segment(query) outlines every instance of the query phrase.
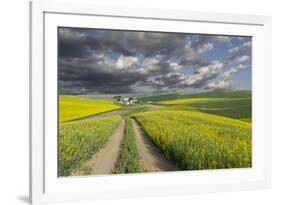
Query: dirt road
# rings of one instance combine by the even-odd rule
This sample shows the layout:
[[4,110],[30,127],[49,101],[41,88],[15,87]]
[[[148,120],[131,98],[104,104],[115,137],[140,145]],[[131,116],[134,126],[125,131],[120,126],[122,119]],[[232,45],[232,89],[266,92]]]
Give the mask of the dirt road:
[[121,115],[121,116],[127,113],[128,112],[130,111],[128,109],[120,108],[122,109],[117,109],[115,110],[102,113],[93,115],[87,117],[76,119],[75,118],[75,122],[77,120],[86,120],[99,118],[108,117],[115,115]]
[[[125,107],[118,109],[102,113],[80,118],[71,120],[70,121],[86,120],[99,118],[108,117],[115,115],[119,115],[123,116],[127,114],[128,113],[133,111],[133,108],[138,108],[136,107]],[[147,110],[145,111],[149,111],[165,107],[166,106],[158,105],[147,105]]]
[[120,123],[108,141],[105,145],[100,151],[93,155],[92,159],[87,162],[83,169],[84,170],[81,170],[77,173],[75,173],[76,177],[78,175],[90,175],[107,174],[111,174],[114,169],[115,165],[120,153],[122,140],[124,136],[125,122],[123,118]]
[[166,171],[174,171],[179,170],[177,166],[176,166],[171,162],[167,160],[161,152],[146,135],[137,122],[133,119],[132,120],[133,126],[135,131],[136,141],[136,143],[140,158],[142,165],[147,172]]

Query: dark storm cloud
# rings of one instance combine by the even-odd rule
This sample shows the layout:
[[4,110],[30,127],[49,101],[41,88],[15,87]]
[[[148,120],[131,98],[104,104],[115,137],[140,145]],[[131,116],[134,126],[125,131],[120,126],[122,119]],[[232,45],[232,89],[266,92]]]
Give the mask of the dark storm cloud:
[[[186,34],[164,33],[119,31],[70,28],[59,28],[58,34],[59,40],[59,85],[60,93],[91,93],[95,92],[100,93],[127,93],[134,92],[136,87],[160,90],[164,88],[169,89],[183,89],[188,87],[197,88],[205,88],[223,73],[224,66],[234,61],[241,62],[247,60],[246,55],[249,49],[246,44],[237,45],[226,52],[227,57],[224,62],[214,61],[213,59],[202,57],[206,54],[212,52],[217,45],[225,44],[231,41],[233,37],[221,36]],[[225,76],[230,76],[238,72],[238,69],[225,74]],[[189,69],[194,69],[194,72],[184,72]],[[213,83],[214,88],[218,83]],[[226,82],[229,79],[223,78]]]
[[132,92],[129,86],[139,80],[145,80],[144,76],[141,74],[137,75],[136,76],[134,72],[120,69],[118,69],[118,65],[103,56],[96,55],[88,58],[78,59],[76,58],[72,60],[61,60],[59,64],[60,69],[59,76],[59,80],[63,82],[77,82],[77,85],[81,85],[84,89],[84,93],[85,91],[91,92],[114,93],[115,91],[119,93]]
[[185,45],[185,35],[181,34],[137,32],[121,31],[115,31],[99,30],[95,31],[88,29],[81,29],[59,28],[59,37],[60,57],[83,57],[86,55],[90,55],[92,51],[97,51],[97,50],[117,52],[127,56],[133,55],[137,53],[141,53],[147,56],[153,56],[159,54],[168,55],[169,53],[182,46]]
[[60,28],[58,36],[59,38],[60,57],[64,58],[65,57],[83,57],[91,55],[92,51],[100,50],[103,51],[110,51],[110,50],[119,52],[125,54],[123,55],[128,55],[133,54],[129,50],[124,47],[117,36],[108,35],[108,32],[104,31],[97,31],[95,35],[91,35],[93,31],[88,29],[80,29]]

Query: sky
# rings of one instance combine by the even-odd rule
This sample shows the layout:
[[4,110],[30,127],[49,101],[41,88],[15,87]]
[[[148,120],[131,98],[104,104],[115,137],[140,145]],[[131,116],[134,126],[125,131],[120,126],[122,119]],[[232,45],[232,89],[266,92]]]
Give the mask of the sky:
[[58,32],[58,85],[60,94],[111,94],[134,93],[154,93],[177,92],[199,92],[233,90],[251,90],[252,45],[251,37],[201,34],[175,33],[110,30],[104,30],[80,28],[71,28],[59,27]]

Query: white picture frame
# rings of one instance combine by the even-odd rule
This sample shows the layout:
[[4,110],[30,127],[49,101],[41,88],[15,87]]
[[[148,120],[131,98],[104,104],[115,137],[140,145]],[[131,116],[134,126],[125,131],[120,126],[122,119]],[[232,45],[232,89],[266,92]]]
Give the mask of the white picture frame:
[[[68,202],[136,197],[171,195],[228,191],[235,191],[266,188],[271,187],[271,55],[271,18],[263,16],[227,14],[170,10],[111,7],[76,3],[67,3],[35,1],[30,3],[30,129],[30,203],[39,204],[54,202]],[[158,31],[170,31],[200,33],[208,33],[234,35],[246,35],[253,36],[253,82],[252,86],[253,98],[253,167],[249,169],[240,169],[218,170],[171,172],[167,173],[134,174],[126,175],[111,175],[83,177],[57,178],[57,154],[56,150],[57,124],[56,118],[57,114],[57,37],[56,30],[58,26],[65,26]]]

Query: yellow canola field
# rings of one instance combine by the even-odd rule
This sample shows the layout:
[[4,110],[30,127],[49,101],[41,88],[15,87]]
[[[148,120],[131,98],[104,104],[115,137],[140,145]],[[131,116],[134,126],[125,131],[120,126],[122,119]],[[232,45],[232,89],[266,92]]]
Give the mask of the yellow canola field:
[[176,163],[182,170],[187,170],[217,169],[222,168],[233,168],[252,167],[252,162],[251,123],[241,121],[219,116],[199,112],[189,111],[182,112],[176,111],[153,111],[151,112],[135,114],[134,116],[148,135],[167,157]]
[[59,96],[59,122],[63,122],[81,118],[96,114],[105,112],[121,108],[121,106],[115,105],[113,102],[105,100],[95,100],[73,96]]
[[63,123],[59,124],[59,176],[66,176],[70,175],[73,171],[81,169],[86,161],[90,159],[95,152],[102,148],[109,138],[116,127],[117,127],[121,120],[121,116],[110,116],[112,117],[99,118],[95,119]]
[[165,101],[161,101],[160,104],[169,105],[183,104],[187,103],[196,102],[203,101],[218,100],[218,98],[181,98],[183,99],[178,99]]

